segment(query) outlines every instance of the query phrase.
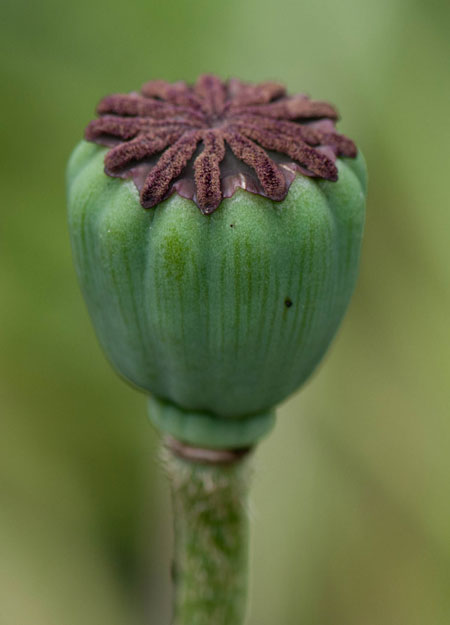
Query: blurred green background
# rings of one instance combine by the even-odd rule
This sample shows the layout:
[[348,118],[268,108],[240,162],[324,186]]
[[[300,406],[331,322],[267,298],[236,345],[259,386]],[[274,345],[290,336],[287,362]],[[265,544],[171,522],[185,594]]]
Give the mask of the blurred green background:
[[103,94],[132,90],[150,78],[193,80],[204,71],[251,80],[274,79],[337,104],[344,117],[339,128],[357,141],[367,157],[370,175],[368,216],[359,283],[345,322],[325,362],[307,387],[280,408],[277,428],[257,452],[252,503],[253,535],[250,625],[447,625],[450,621],[450,192],[450,5],[444,1],[229,0],[225,1],[83,0],[76,2],[3,0],[0,38],[2,97],[0,268],[0,625],[164,625],[169,623],[171,524],[167,487],[158,459],[158,438],[146,420],[145,398],[117,379],[99,350],[75,279],[66,227],[64,177],[65,162]]

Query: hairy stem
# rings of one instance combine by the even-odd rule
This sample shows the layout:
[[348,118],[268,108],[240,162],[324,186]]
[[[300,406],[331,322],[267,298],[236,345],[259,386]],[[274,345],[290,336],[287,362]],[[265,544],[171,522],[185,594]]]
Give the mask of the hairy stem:
[[245,619],[248,566],[248,525],[247,500],[249,477],[248,456],[236,456],[236,460],[217,463],[181,458],[173,449],[165,448],[164,459],[171,483],[175,524],[175,552],[173,574],[175,590],[174,607],[174,625],[243,625]]

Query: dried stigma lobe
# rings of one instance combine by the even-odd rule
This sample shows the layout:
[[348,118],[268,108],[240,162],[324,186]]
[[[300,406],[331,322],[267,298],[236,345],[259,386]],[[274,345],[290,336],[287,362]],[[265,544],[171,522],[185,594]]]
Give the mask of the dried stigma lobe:
[[335,162],[337,156],[356,157],[357,149],[352,141],[334,130],[338,113],[329,103],[313,100],[302,94],[289,96],[282,85],[272,82],[249,84],[233,78],[225,82],[212,75],[202,75],[193,86],[180,82],[171,84],[160,80],[151,81],[143,85],[140,93],[118,94],[105,97],[96,109],[100,117],[89,124],[85,132],[85,139],[111,148],[105,156],[105,171],[109,176],[133,179],[140,193],[143,208],[151,208],[176,191],[182,196],[194,200],[204,214],[213,213],[224,197],[231,197],[238,186],[276,201],[284,199],[297,172],[313,177],[336,181],[338,174]]

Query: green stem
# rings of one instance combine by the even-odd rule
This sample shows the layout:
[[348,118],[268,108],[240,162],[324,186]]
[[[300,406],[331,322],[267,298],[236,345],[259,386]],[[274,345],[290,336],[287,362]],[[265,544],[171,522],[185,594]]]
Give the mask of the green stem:
[[243,457],[236,456],[233,462],[210,463],[180,457],[173,449],[166,448],[164,458],[171,483],[175,523],[175,547],[174,570],[175,597],[174,608],[174,625],[243,625],[245,619],[248,569],[248,523],[247,502],[249,471],[247,456]]

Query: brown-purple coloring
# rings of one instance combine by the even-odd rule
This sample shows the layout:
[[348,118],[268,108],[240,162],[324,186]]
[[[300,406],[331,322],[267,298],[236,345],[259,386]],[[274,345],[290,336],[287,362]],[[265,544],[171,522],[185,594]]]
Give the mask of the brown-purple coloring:
[[110,148],[105,157],[105,171],[109,176],[133,179],[140,193],[141,204],[145,208],[153,207],[176,191],[179,195],[194,200],[203,214],[213,213],[224,197],[231,197],[238,187],[277,201],[284,199],[297,173],[333,181],[337,180],[336,156],[355,157],[357,152],[355,145],[350,139],[336,132],[335,123],[338,118],[337,109],[325,102],[313,100],[303,94],[287,95],[284,86],[274,82],[251,84],[233,78],[225,82],[213,75],[202,75],[193,86],[180,82],[171,84],[161,80],[151,81],[143,85],[140,93],[110,95],[102,99],[97,109],[99,117],[86,127],[85,139]]

